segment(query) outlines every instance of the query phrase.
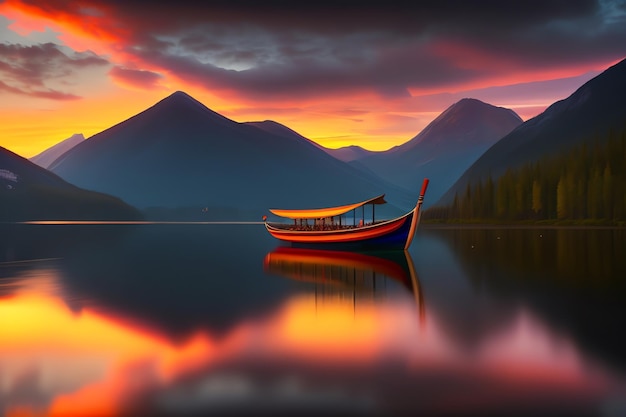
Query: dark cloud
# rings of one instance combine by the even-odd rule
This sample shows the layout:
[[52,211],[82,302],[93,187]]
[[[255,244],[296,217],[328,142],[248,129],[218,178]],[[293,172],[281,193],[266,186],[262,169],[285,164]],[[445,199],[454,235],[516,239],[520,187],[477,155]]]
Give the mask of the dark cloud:
[[623,0],[554,0],[521,2],[446,0],[427,2],[360,2],[212,1],[205,4],[187,1],[167,2],[101,1],[91,0],[92,8],[79,7],[84,1],[47,3],[47,10],[62,9],[78,18],[88,10],[99,10],[107,15],[98,27],[116,34],[125,51],[140,57],[146,67],[160,66],[165,71],[213,90],[239,91],[252,97],[325,94],[364,89],[389,97],[403,97],[410,88],[440,88],[483,80],[496,76],[514,76],[527,70],[551,72],[568,66],[603,65],[626,56],[626,17]]
[[59,91],[46,85],[51,82],[67,80],[78,72],[89,67],[109,65],[107,61],[90,52],[65,52],[57,45],[50,43],[29,46],[3,43],[0,47],[0,76],[3,80],[1,87],[6,92],[56,100],[67,100],[79,98],[77,95]]
[[[146,7],[145,2],[129,1],[113,2],[120,17],[135,15],[143,21],[142,30],[154,28],[157,21],[165,31],[205,23],[220,23],[226,26],[237,25],[265,27],[280,31],[287,30],[332,34],[347,33],[357,30],[385,31],[405,34],[424,32],[433,28],[444,30],[468,28],[472,29],[496,27],[513,30],[559,19],[571,19],[597,13],[601,7],[599,1],[589,0],[529,0],[522,2],[503,2],[499,0],[482,0],[474,3],[463,0],[446,0],[423,2],[388,1],[382,2],[347,2],[327,1],[301,2],[268,0],[263,2],[253,1],[211,1],[204,4],[193,1],[182,0],[174,3],[163,1],[150,3],[150,7]],[[170,16],[166,22],[162,16]]]
[[[162,3],[138,23],[141,28],[141,43],[148,38],[168,39],[170,48],[151,49],[149,41],[142,44],[143,58],[150,63],[157,62],[172,72],[213,89],[239,90],[251,96],[302,94],[337,93],[366,88],[385,96],[405,96],[409,88],[443,86],[484,79],[512,71],[537,70],[574,65],[585,61],[606,62],[626,56],[626,24],[619,19],[610,20],[616,15],[607,1],[553,1],[519,2],[483,1],[479,2],[441,1],[426,5],[420,4],[373,6],[368,4],[352,6],[313,2],[291,7],[282,2],[263,2],[234,6],[219,2],[200,9],[183,5],[172,10]],[[467,66],[454,51],[439,49],[443,43],[479,53],[474,60],[487,59]],[[159,15],[167,10],[174,15],[169,24],[156,25]],[[131,15],[132,4],[118,8],[122,15]]]

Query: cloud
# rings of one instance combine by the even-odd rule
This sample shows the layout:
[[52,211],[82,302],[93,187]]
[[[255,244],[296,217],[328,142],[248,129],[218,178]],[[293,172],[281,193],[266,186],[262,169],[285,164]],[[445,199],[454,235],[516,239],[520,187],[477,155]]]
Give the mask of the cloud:
[[111,77],[140,86],[149,86],[159,81],[156,73],[172,75],[212,91],[257,100],[294,96],[309,97],[368,91],[385,98],[402,98],[416,91],[442,92],[483,87],[494,79],[501,85],[531,72],[536,80],[554,78],[557,72],[571,67],[578,74],[610,64],[626,56],[626,17],[623,2],[607,0],[501,2],[497,0],[470,2],[459,0],[442,0],[426,4],[419,2],[350,5],[327,1],[288,3],[283,1],[241,2],[212,1],[203,6],[190,1],[152,2],[148,8],[141,2],[110,2],[91,0],[87,7],[80,1],[48,2],[46,6],[29,4],[31,12],[50,17],[62,16],[88,34],[112,40],[116,51],[137,64],[137,68],[152,68],[152,73],[123,72],[125,67],[111,70]]
[[163,77],[162,75],[151,71],[132,69],[119,66],[115,66],[109,71],[109,75],[115,80],[123,84],[138,88],[147,90],[159,87],[158,83]]
[[89,52],[64,51],[62,47],[52,43],[47,43],[28,46],[17,44],[1,43],[0,48],[0,73],[2,90],[16,94],[29,95],[33,97],[57,100],[68,100],[80,98],[76,95],[68,92],[63,92],[48,86],[48,84],[64,84],[79,72],[90,67],[96,67],[108,65],[108,61]]
[[62,92],[51,89],[37,89],[33,88],[27,89],[22,89],[11,86],[7,84],[0,80],[0,91],[7,93],[38,98],[48,99],[60,101],[72,100],[76,100],[82,97],[73,94],[67,93]]
[[[619,25],[615,19],[619,14],[595,1],[568,2],[565,8],[562,1],[507,3],[487,1],[476,4],[460,1],[443,1],[427,6],[374,7],[366,4],[356,8],[332,5],[322,2],[278,9],[270,2],[229,8],[226,3],[194,10],[184,7],[169,10],[175,17],[158,26],[156,16],[166,10],[157,8],[148,16],[142,16],[140,36],[128,39],[144,62],[158,65],[170,72],[213,91],[238,92],[253,99],[299,95],[341,94],[367,90],[388,98],[407,96],[411,89],[457,89],[465,83],[485,82],[493,77],[510,78],[531,70],[537,77],[570,66],[579,66],[583,72],[623,57],[626,25]],[[120,16],[131,16],[130,7],[120,7]],[[167,39],[167,47],[158,42]]]

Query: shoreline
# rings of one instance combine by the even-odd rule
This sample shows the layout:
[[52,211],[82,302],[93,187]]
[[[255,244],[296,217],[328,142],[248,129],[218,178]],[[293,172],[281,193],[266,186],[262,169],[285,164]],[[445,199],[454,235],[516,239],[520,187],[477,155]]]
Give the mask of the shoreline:
[[626,226],[610,225],[577,225],[573,224],[569,225],[549,224],[504,224],[482,223],[421,223],[419,226],[420,229],[428,229],[433,230],[444,229],[545,229],[557,229],[580,230],[599,230],[603,229],[610,230],[626,230]]

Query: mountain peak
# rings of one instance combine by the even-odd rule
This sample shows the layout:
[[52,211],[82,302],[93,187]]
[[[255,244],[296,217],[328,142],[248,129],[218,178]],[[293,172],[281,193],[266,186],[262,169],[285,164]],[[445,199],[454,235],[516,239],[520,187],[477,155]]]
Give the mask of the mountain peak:
[[165,98],[160,101],[157,105],[160,103],[175,103],[179,105],[184,104],[201,105],[199,106],[206,107],[202,103],[197,100],[190,95],[182,91],[176,91]]
[[30,161],[46,169],[58,158],[66,152],[85,140],[83,133],[74,133],[71,137],[64,140],[38,154],[30,158]]
[[[219,216],[223,213],[258,217],[258,213],[274,205],[290,205],[295,208],[320,204],[337,205],[343,201],[358,200],[381,193],[385,183],[339,161],[275,122],[262,122],[258,124],[267,131],[246,123],[237,123],[212,111],[184,92],[178,90],[146,110],[92,137],[70,151],[54,163],[50,170],[77,186],[114,195],[142,209],[179,211],[186,216]],[[212,213],[203,215],[203,207]],[[321,195],[329,200],[319,202]],[[263,188],[262,183],[272,184]]]
[[455,194],[461,194],[468,184],[490,177],[494,180],[511,168],[515,169],[550,155],[555,155],[584,143],[593,143],[611,130],[618,131],[623,129],[626,110],[626,58],[585,83],[567,98],[557,101],[540,114],[522,124],[505,136],[490,148],[470,167],[446,193],[438,204],[448,204],[452,202]]
[[469,97],[465,97],[460,100],[452,105],[453,106],[466,105],[486,105],[491,106],[491,105],[477,99]]
[[430,177],[432,182],[429,188],[429,198],[435,201],[443,194],[484,151],[523,122],[512,110],[494,106],[473,98],[464,98],[449,107],[411,140],[389,150],[378,154],[371,154],[360,161],[386,180],[416,193],[419,185],[414,178]]
[[474,98],[464,98],[453,104],[440,115],[440,117],[444,117],[444,115],[449,115],[453,113],[462,113],[466,114],[466,117],[473,117],[478,114],[482,114],[486,112],[501,111],[499,112],[505,111],[512,115],[522,123],[523,121],[513,110],[493,105]]
[[179,90],[171,94],[170,96],[166,97],[166,99],[167,99],[190,100],[195,102],[199,102],[197,100],[187,93],[183,91]]
[[231,124],[236,122],[212,110],[190,95],[185,92],[178,90],[158,102],[146,111],[160,111],[164,112],[164,117],[172,118],[185,114],[202,114],[202,117],[209,115],[214,122]]
[[492,105],[473,98],[463,98],[446,109],[415,137],[407,142],[393,149],[393,152],[405,152],[421,143],[445,143],[449,144],[458,143],[488,144],[489,146],[524,122],[513,110]]

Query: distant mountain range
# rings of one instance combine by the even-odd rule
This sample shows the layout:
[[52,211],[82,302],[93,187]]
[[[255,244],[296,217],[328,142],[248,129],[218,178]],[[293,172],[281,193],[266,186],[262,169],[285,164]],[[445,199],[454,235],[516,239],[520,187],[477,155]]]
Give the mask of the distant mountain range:
[[535,161],[544,156],[567,150],[584,142],[591,143],[611,130],[620,131],[626,129],[626,60],[622,60],[586,83],[566,99],[554,103],[539,115],[525,122],[500,140],[477,159],[445,194],[436,205],[451,204],[456,193],[461,194],[469,183],[475,183],[479,180],[484,180],[490,175],[494,178],[500,177],[508,168],[519,167],[526,163]]
[[[238,123],[216,113],[183,92],[176,92],[148,109],[86,140],[79,134],[33,158],[67,181],[79,187],[116,196],[156,218],[188,217],[212,219],[258,218],[270,208],[293,208],[318,207],[349,203],[385,193],[392,204],[380,214],[395,215],[413,206],[423,176],[432,179],[424,206],[446,204],[470,182],[501,175],[505,170],[573,146],[611,129],[621,130],[626,127],[626,61],[622,61],[588,82],[568,98],[552,105],[542,114],[524,123],[512,110],[493,106],[474,99],[464,99],[452,105],[412,139],[387,151],[374,152],[355,146],[337,149],[328,149],[274,121]],[[4,186],[11,186],[12,171],[4,169]]]
[[338,159],[339,159],[345,162],[350,162],[362,159],[368,156],[377,153],[374,151],[370,151],[361,147],[357,145],[352,145],[348,146],[335,149],[326,148],[326,152]]
[[0,221],[55,220],[136,220],[142,218],[139,212],[119,199],[105,194],[84,190],[68,183],[49,171],[40,167],[20,156],[0,147],[0,215]]
[[431,182],[424,206],[427,207],[439,199],[442,195],[485,150],[524,121],[512,110],[493,106],[475,99],[465,98],[454,104],[447,109],[415,137],[403,144],[386,151],[377,152],[369,151],[357,146],[352,146],[336,149],[325,148],[281,124],[271,121],[251,122],[251,124],[273,133],[296,140],[308,141],[336,158],[345,162],[372,178],[378,178],[387,181],[388,187],[394,187],[406,190],[410,196],[417,195],[424,177],[430,178]]
[[373,152],[355,161],[353,165],[367,168],[384,179],[417,193],[423,177],[429,177],[431,181],[425,207],[437,201],[441,196],[485,150],[522,123],[522,119],[512,110],[493,106],[478,100],[465,98],[449,107],[416,136],[407,142],[384,152]]
[[62,141],[40,153],[30,158],[30,161],[44,168],[48,168],[56,159],[79,143],[85,140],[83,134],[79,133],[73,135],[69,138]]
[[360,173],[359,175],[363,176],[372,182],[379,184],[383,186],[388,200],[392,201],[404,210],[412,208],[416,202],[417,192],[410,193],[404,188],[381,177],[366,167],[358,164],[358,160],[376,152],[370,151],[358,146],[351,146],[335,149],[327,148],[307,138],[295,131],[275,121],[267,120],[262,122],[246,122],[245,124],[252,125],[273,134],[281,136],[292,141],[309,143],[314,146],[337,159],[344,162],[351,162],[350,165],[357,169]]
[[204,215],[207,219],[222,215],[259,219],[272,207],[297,208],[326,206],[363,200],[388,191],[383,181],[362,172],[334,158],[306,139],[273,132],[278,126],[263,129],[251,124],[235,122],[214,112],[185,93],[176,92],[145,111],[78,144],[50,165],[51,170],[69,182],[81,187],[118,196],[136,207],[163,216],[182,214]]

